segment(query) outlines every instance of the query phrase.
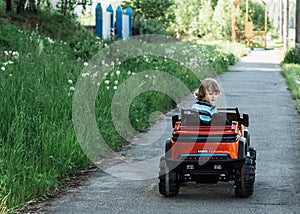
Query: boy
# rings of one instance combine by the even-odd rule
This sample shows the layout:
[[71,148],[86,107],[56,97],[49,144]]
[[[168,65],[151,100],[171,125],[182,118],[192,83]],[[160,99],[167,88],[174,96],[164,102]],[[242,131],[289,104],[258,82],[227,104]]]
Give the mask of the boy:
[[198,91],[196,94],[196,99],[198,100],[192,107],[192,109],[198,112],[199,112],[200,119],[204,124],[208,124],[212,121],[211,120],[213,114],[217,113],[216,106],[215,108],[215,103],[219,98],[221,94],[221,88],[219,84],[215,79],[211,78],[207,78],[200,82]]

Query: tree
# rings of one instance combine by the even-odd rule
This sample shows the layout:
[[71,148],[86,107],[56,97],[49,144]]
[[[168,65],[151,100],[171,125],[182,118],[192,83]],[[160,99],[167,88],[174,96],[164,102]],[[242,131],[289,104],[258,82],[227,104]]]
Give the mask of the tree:
[[13,0],[6,0],[6,12],[12,12],[13,10]]
[[176,7],[175,11],[176,17],[176,30],[179,35],[192,35],[197,34],[197,32],[199,28],[199,11],[201,8],[201,0],[176,0]]
[[213,11],[212,4],[211,0],[201,0],[201,7],[198,16],[198,23],[199,23],[197,31],[197,35],[200,37],[206,37],[211,36],[212,32],[211,33],[211,29],[213,25],[212,21]]
[[133,16],[133,35],[139,34],[154,33],[161,33],[167,29],[175,20],[175,16],[173,8],[174,4],[174,0],[134,0],[130,1],[124,1],[121,6],[126,7],[130,6],[134,12]]
[[215,39],[229,39],[231,34],[231,2],[226,0],[219,0],[215,9],[213,17],[214,22],[213,23],[213,31]]

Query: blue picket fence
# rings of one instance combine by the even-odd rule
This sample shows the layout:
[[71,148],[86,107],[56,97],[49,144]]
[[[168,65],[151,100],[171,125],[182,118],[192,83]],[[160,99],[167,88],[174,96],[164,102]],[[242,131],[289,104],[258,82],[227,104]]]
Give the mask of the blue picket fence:
[[116,7],[116,20],[114,23],[114,11],[112,5],[109,5],[105,11],[102,7],[101,3],[98,3],[96,7],[95,15],[96,19],[96,23],[95,32],[98,36],[104,39],[110,39],[116,35],[119,38],[124,39],[128,38],[133,35],[132,34],[132,10],[129,6],[126,10],[124,14],[121,6]]

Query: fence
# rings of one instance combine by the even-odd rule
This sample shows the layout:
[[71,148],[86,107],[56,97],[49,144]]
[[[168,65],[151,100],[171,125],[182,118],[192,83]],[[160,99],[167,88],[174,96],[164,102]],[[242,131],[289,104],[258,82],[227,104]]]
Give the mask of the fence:
[[127,8],[123,14],[123,8],[119,5],[116,9],[116,14],[115,16],[116,20],[114,23],[114,12],[113,8],[110,4],[105,11],[104,8],[103,10],[101,3],[98,3],[96,7],[95,15],[96,19],[96,23],[95,32],[98,36],[104,39],[110,39],[115,35],[119,38],[124,39],[129,38],[132,34],[132,11],[130,7]]

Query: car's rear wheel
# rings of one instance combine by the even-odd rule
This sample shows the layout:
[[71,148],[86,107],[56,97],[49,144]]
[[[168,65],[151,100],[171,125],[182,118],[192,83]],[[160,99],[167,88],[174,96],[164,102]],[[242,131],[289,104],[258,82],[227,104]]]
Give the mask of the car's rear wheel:
[[168,168],[164,157],[163,156],[160,160],[159,182],[159,190],[160,194],[169,197],[177,195],[179,191],[179,184],[178,173],[174,170],[169,170]]
[[252,195],[254,191],[255,173],[255,162],[254,157],[248,156],[247,156],[243,165],[240,169],[236,170],[235,175],[235,195],[239,197],[248,197]]

